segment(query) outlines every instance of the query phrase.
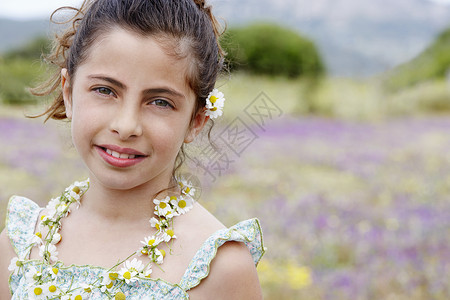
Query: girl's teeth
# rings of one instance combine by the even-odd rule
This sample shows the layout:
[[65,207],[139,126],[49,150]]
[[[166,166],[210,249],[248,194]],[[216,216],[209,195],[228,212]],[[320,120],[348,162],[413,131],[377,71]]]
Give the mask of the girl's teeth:
[[133,159],[137,156],[134,155],[122,154],[115,151],[109,150],[111,149],[106,149],[106,152],[110,155],[117,158],[128,159]]

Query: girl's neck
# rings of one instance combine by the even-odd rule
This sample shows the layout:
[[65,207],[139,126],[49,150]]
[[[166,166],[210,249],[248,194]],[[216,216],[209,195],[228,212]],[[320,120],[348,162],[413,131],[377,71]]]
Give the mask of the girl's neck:
[[[91,177],[90,183],[90,187],[81,200],[81,206],[91,215],[97,218],[114,222],[125,222],[136,221],[144,219],[150,219],[154,214],[154,207],[153,200],[155,195],[166,187],[148,184],[127,190],[109,189]],[[160,198],[167,196],[163,193],[157,196]]]

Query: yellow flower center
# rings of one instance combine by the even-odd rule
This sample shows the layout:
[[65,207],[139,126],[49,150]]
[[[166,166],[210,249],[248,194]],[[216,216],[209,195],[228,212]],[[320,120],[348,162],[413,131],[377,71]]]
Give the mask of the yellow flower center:
[[190,188],[188,187],[186,187],[185,192],[188,193],[190,192]]
[[160,228],[160,227],[159,223],[157,223],[156,222],[155,227],[158,231]]
[[211,95],[210,100],[211,103],[215,103],[217,101],[217,97],[216,96],[212,96]]
[[34,234],[40,238],[42,238],[42,236],[41,232],[36,232],[36,234]]
[[179,207],[181,208],[185,208],[186,206],[186,201],[182,200],[180,200],[178,204]]
[[17,260],[15,264],[16,264],[17,267],[21,267],[23,265],[21,261],[19,260]]
[[118,278],[118,273],[109,273],[109,275],[108,275],[110,280],[114,281],[115,280]]
[[84,289],[85,292],[90,293],[92,292],[91,288],[89,287],[88,287]]
[[42,220],[47,216],[44,215],[42,215],[40,219]]
[[143,255],[147,255],[148,254],[148,250],[146,249],[142,249],[141,252]]
[[58,274],[59,270],[59,269],[54,267],[53,269],[52,267],[52,271],[56,276]]
[[38,287],[37,286],[34,290],[34,294],[37,295],[41,295],[42,293],[42,288]]
[[176,196],[172,196],[171,195],[170,200],[177,200],[177,197]]
[[156,240],[155,239],[151,239],[148,241],[148,245],[151,246],[155,243]]
[[160,251],[163,257],[167,256],[166,255],[166,252],[162,249]]
[[52,285],[49,286],[49,291],[52,293],[56,292],[57,289],[56,286]]
[[126,298],[125,294],[123,292],[120,292],[116,293],[116,294],[114,299],[117,300],[125,300]]
[[159,205],[160,208],[163,209],[167,207],[165,206],[167,206],[165,202],[161,202]]
[[125,279],[130,279],[131,277],[131,273],[128,271],[124,273],[123,276]]
[[77,295],[74,299],[75,300],[82,300],[82,296],[81,295]]
[[109,289],[111,289],[113,285],[113,282],[112,282],[109,284],[105,286]]
[[77,194],[80,192],[80,188],[76,186],[71,190]]
[[174,233],[175,232],[171,229],[169,229],[165,232],[171,237],[173,237]]
[[217,109],[217,107],[214,107],[209,110],[213,111],[216,111]]

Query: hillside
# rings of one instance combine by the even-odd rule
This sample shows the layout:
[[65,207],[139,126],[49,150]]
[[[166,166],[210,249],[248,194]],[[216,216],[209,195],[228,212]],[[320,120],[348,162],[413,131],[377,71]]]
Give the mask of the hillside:
[[439,35],[436,40],[419,55],[412,60],[392,70],[391,74],[388,78],[389,86],[394,89],[401,88],[432,79],[443,78],[450,75],[450,27]]
[[[409,60],[422,51],[445,28],[450,24],[450,5],[444,5],[426,0],[339,0],[317,0],[313,1],[305,0],[212,0],[217,15],[224,18],[230,26],[244,24],[257,20],[269,20],[292,27],[309,37],[316,42],[325,60],[327,67],[331,74],[342,76],[362,76],[371,75],[384,71]],[[45,31],[48,26],[45,22],[32,23],[11,22],[0,21],[0,51],[10,48],[12,44],[17,45],[19,41],[24,41],[33,33]]]

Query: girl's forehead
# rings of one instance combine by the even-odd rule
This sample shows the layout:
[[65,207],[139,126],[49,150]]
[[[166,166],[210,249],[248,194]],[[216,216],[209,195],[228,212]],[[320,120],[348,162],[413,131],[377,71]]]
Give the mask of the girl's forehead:
[[79,66],[78,71],[85,72],[88,68],[89,72],[105,73],[122,78],[124,81],[137,83],[146,82],[168,82],[180,89],[188,88],[187,72],[189,64],[189,59],[185,56],[174,55],[165,40],[151,35],[143,36],[130,31],[118,28],[114,28],[98,37],[89,50],[83,63]]

